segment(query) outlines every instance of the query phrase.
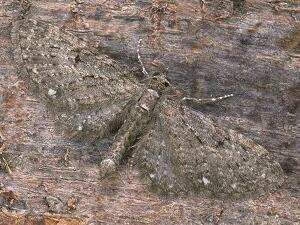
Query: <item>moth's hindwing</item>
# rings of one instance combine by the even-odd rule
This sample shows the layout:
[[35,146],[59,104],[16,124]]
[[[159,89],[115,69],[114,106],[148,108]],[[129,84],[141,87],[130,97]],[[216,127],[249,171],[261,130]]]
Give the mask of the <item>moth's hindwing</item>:
[[164,98],[157,106],[153,118],[153,122],[146,133],[137,144],[133,159],[135,163],[142,171],[144,177],[161,193],[169,194],[196,193],[201,192],[213,196],[237,196],[251,194],[275,189],[283,183],[283,172],[279,164],[271,159],[267,151],[261,146],[246,138],[242,135],[230,130],[224,130],[218,127],[208,118],[204,114],[193,111],[187,107],[181,106],[178,101]]
[[37,93],[48,105],[60,124],[73,134],[81,136],[90,137],[94,135],[100,137],[111,130],[120,125],[118,120],[122,120],[123,108],[128,105],[133,96],[140,90],[140,85],[138,81],[134,79],[129,79],[127,76],[131,69],[117,62],[105,55],[97,53],[97,50],[87,46],[86,42],[71,34],[57,27],[45,22],[32,20],[23,20],[16,23],[12,32],[12,39],[16,48],[15,55],[19,75],[28,82],[31,90]]

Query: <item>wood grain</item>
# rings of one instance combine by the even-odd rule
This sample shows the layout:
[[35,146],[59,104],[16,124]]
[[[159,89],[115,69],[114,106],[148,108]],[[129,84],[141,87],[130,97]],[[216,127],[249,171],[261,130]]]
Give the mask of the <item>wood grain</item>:
[[[60,216],[66,216],[77,223],[88,224],[269,224],[300,224],[299,203],[300,166],[299,141],[299,58],[292,56],[299,53],[299,42],[294,34],[298,33],[299,13],[275,10],[276,3],[269,3],[259,0],[246,1],[241,10],[233,9],[232,14],[225,13],[226,18],[212,18],[214,14],[205,14],[205,10],[213,10],[213,6],[204,8],[196,1],[183,0],[179,1],[122,1],[116,0],[86,1],[81,4],[71,1],[30,1],[31,6],[25,16],[48,21],[64,27],[80,37],[85,39],[106,54],[129,65],[139,66],[136,55],[137,42],[141,37],[145,43],[140,51],[147,70],[151,73],[168,68],[169,79],[188,96],[202,98],[233,93],[238,97],[229,104],[218,105],[197,109],[208,114],[223,126],[234,129],[253,139],[268,149],[284,168],[287,176],[285,186],[276,193],[236,202],[217,200],[196,196],[183,199],[164,199],[150,192],[130,168],[124,168],[121,173],[115,175],[115,179],[98,182],[98,165],[103,154],[109,150],[110,140],[95,146],[89,146],[82,143],[75,143],[64,137],[55,127],[52,119],[47,113],[43,105],[26,90],[26,85],[17,78],[12,53],[13,49],[10,38],[12,25],[18,18],[22,10],[19,1],[9,0],[2,0],[0,12],[0,129],[5,138],[6,149],[3,155],[9,164],[12,172],[9,176],[4,169],[0,174],[1,191],[13,191],[18,199],[15,209],[1,208],[0,224],[69,224]],[[46,223],[49,214],[58,214],[50,211],[49,204],[45,199],[49,195],[63,203],[55,222]],[[74,5],[82,10],[75,17],[71,9]],[[290,7],[297,8],[292,1],[287,1]],[[282,44],[285,39],[288,43]],[[26,5],[28,1],[21,2]]]

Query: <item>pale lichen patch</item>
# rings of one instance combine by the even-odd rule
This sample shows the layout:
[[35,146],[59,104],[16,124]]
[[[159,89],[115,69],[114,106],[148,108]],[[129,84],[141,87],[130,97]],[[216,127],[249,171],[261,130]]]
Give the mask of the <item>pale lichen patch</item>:
[[204,185],[208,185],[210,182],[207,178],[203,176],[202,179],[202,180],[204,184]]
[[52,97],[52,96],[56,96],[54,95],[58,92],[57,91],[50,88],[48,91],[48,95]]

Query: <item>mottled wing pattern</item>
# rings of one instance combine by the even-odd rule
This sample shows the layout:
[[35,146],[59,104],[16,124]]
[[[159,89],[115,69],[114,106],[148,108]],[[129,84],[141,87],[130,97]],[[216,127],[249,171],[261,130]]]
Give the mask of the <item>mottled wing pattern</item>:
[[86,42],[71,34],[57,27],[45,22],[32,20],[23,20],[16,23],[12,33],[12,39],[16,47],[15,55],[17,60],[19,73],[30,85],[31,89],[37,93],[43,99],[45,99],[56,118],[60,126],[66,128],[73,136],[100,137],[121,125],[123,112],[129,104],[132,97],[139,93],[141,86],[130,74],[133,70],[117,62],[105,55],[97,53],[96,49],[86,46]]
[[224,130],[219,128],[208,118],[203,114],[181,105],[179,101],[162,97],[160,101],[157,105],[153,115],[152,122],[146,133],[136,145],[136,149],[134,153],[133,161],[141,170],[144,177],[151,182],[152,186],[158,191],[165,194],[181,194],[201,192],[211,196],[236,196],[268,190],[272,190],[279,186],[283,181],[283,173],[279,164],[271,160],[268,153],[264,148],[243,136],[231,130]]

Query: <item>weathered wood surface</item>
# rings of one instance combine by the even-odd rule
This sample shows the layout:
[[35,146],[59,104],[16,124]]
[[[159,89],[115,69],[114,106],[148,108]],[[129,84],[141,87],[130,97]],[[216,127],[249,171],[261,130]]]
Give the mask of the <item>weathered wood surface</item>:
[[[69,224],[81,223],[86,224],[259,224],[300,224],[299,193],[300,175],[299,131],[300,23],[299,4],[295,1],[224,1],[223,6],[214,1],[86,1],[81,4],[71,1],[9,1],[1,1],[0,19],[0,130],[5,140],[5,149],[3,155],[8,165],[1,159],[0,181],[1,185],[0,204],[8,206],[2,208],[0,215],[0,224]],[[28,18],[42,19],[65,27],[112,57],[137,67],[136,50],[138,39],[143,38],[142,56],[149,71],[153,72],[168,68],[170,80],[189,96],[198,97],[216,96],[231,93],[237,95],[234,102],[199,109],[210,115],[223,126],[233,128],[260,143],[281,163],[288,177],[283,188],[277,192],[256,198],[234,202],[208,199],[200,196],[183,199],[163,199],[148,191],[143,183],[130,168],[125,168],[113,179],[102,182],[98,180],[98,164],[105,151],[109,150],[109,140],[98,146],[88,146],[81,143],[74,143],[62,136],[55,128],[51,119],[40,102],[26,90],[26,85],[17,78],[12,53],[13,49],[10,38],[11,25],[19,16],[21,12]],[[48,212],[60,215],[51,216]]]

